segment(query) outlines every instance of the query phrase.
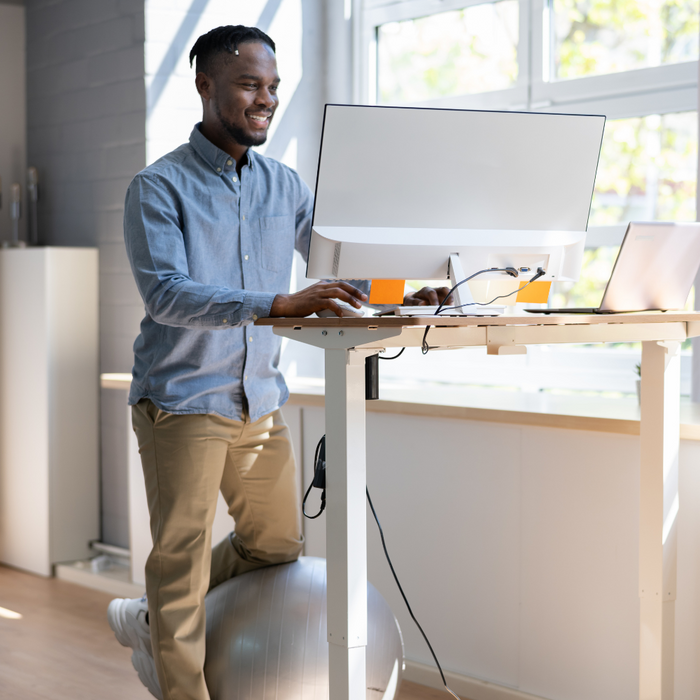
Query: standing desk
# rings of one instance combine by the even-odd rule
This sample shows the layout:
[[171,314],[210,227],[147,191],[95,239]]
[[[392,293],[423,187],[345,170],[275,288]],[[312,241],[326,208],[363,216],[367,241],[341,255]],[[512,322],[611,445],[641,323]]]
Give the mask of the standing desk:
[[431,325],[428,344],[443,349],[484,346],[491,355],[523,354],[529,344],[642,342],[642,368],[639,551],[640,644],[639,700],[673,700],[673,690],[677,539],[675,526],[679,503],[677,470],[680,436],[680,343],[687,338],[700,335],[700,313],[668,312],[612,315],[526,315],[491,317],[273,318],[259,319],[255,324],[271,326],[275,334],[325,349],[328,621],[330,700],[366,700],[365,657],[367,638],[367,606],[365,386],[365,358],[385,349],[420,346],[426,325]]

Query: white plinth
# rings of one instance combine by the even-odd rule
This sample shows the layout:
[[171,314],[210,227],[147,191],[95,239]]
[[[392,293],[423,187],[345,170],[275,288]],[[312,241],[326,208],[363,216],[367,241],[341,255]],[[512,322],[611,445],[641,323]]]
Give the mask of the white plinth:
[[86,558],[89,554],[88,541],[99,538],[98,309],[98,252],[95,248],[48,248],[0,249],[0,562],[42,575],[51,575],[53,563]]

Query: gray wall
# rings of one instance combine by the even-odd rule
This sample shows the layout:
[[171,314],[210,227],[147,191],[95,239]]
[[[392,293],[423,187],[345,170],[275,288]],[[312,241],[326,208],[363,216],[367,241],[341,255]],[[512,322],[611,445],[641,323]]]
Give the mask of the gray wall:
[[[0,2],[0,93],[3,97],[0,101],[0,177],[2,181],[2,207],[0,207],[0,241],[10,241],[12,234],[12,222],[10,216],[10,192],[12,183],[20,183],[22,192],[22,198],[26,197],[26,125],[24,8],[15,3],[11,4]],[[25,239],[26,215],[20,221],[20,238]]]

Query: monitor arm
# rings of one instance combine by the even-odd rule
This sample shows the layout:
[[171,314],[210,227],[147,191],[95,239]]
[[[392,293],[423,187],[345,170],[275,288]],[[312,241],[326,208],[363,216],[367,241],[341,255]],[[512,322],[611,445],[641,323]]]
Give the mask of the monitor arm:
[[[458,253],[451,253],[449,257],[449,273],[450,287],[452,288],[466,278]],[[474,303],[474,301],[468,282],[459,286],[452,294],[454,306],[459,306]],[[471,307],[463,307],[455,310],[462,314],[466,314]]]

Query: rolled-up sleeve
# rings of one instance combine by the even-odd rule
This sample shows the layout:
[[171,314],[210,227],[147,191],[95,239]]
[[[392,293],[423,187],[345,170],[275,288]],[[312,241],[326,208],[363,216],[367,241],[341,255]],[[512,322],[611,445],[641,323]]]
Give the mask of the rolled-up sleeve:
[[140,295],[151,318],[159,324],[192,328],[222,329],[243,325],[255,319],[269,315],[275,293],[235,289],[196,282],[190,277],[182,228],[183,222],[177,195],[155,175],[140,174],[132,182],[126,194],[124,228],[127,253]]

